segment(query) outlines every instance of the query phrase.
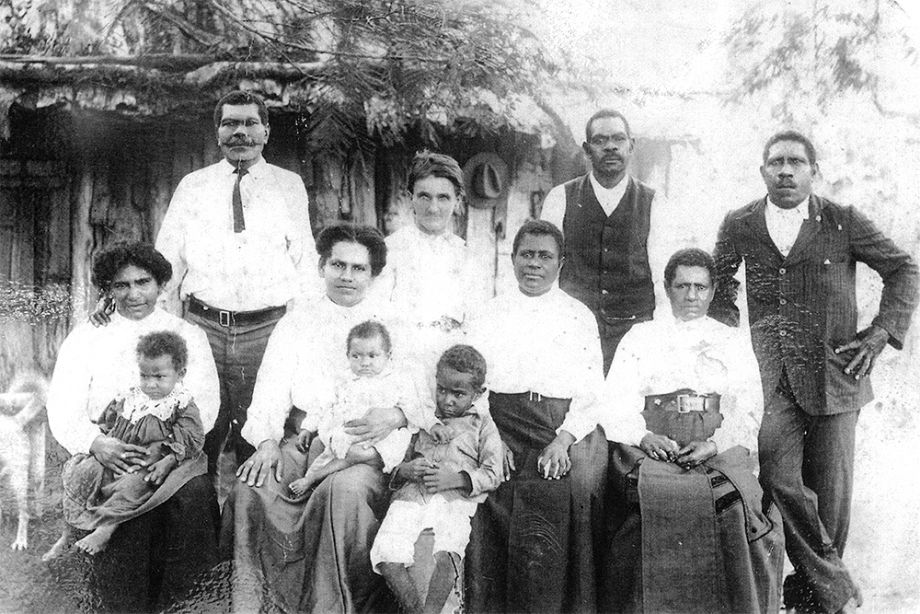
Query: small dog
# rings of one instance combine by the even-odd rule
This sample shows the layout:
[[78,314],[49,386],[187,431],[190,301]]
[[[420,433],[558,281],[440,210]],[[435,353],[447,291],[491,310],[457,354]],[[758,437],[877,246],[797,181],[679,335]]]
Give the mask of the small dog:
[[[42,376],[32,372],[17,375],[7,393],[0,394],[0,475],[7,475],[17,503],[19,517],[16,537],[11,546],[12,550],[24,550],[28,547],[29,493],[30,475],[38,490],[43,490],[45,454],[45,403],[47,396],[47,382]],[[0,509],[0,520],[2,520],[2,509]]]

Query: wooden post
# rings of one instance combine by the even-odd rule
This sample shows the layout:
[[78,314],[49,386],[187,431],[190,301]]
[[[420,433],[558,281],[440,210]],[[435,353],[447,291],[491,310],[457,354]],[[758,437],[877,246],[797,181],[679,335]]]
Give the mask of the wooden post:
[[91,262],[94,247],[93,228],[90,222],[90,214],[92,206],[94,178],[91,168],[85,160],[81,160],[78,167],[76,183],[78,188],[72,192],[71,203],[72,218],[71,243],[73,249],[72,254],[71,292],[73,299],[73,317],[76,322],[86,318],[88,311],[95,303],[90,281],[91,277]]

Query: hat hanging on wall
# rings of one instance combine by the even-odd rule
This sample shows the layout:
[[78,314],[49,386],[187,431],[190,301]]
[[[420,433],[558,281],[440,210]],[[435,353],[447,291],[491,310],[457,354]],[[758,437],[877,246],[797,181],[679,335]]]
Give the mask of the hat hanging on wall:
[[463,167],[466,194],[469,205],[474,208],[481,209],[495,208],[502,199],[506,198],[509,185],[508,176],[508,165],[498,154],[491,152],[482,152],[470,158]]

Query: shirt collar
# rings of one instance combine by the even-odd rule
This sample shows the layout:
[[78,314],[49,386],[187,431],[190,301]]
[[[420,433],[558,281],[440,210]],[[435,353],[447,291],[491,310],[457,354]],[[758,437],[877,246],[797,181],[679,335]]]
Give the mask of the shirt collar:
[[123,326],[150,326],[162,323],[168,318],[168,314],[158,306],[153,309],[151,314],[140,320],[135,320],[124,317],[116,309],[110,316],[112,324]]
[[[268,165],[264,158],[260,155],[259,159],[250,167],[247,170],[247,174],[256,177],[260,177],[264,175],[267,170]],[[225,158],[222,161],[221,171],[228,176],[233,175],[237,167]]]
[[806,198],[792,208],[782,208],[776,205],[767,196],[767,208],[771,215],[783,218],[794,218],[804,220],[809,220],[809,202],[810,196],[806,196]]
[[425,232],[419,228],[414,221],[409,226],[410,230],[417,239],[434,243],[441,242],[451,243],[456,236],[448,228],[442,233],[435,235]]
[[553,283],[549,290],[543,294],[536,296],[527,295],[521,291],[519,286],[515,283],[514,289],[511,293],[512,301],[518,305],[526,309],[542,309],[548,303],[556,302],[558,295],[563,294],[559,287],[558,278]]
[[607,202],[611,202],[615,205],[619,203],[625,193],[629,180],[629,176],[625,174],[621,181],[611,188],[607,188],[600,184],[592,171],[589,175],[589,179],[594,190],[595,195],[599,201]]

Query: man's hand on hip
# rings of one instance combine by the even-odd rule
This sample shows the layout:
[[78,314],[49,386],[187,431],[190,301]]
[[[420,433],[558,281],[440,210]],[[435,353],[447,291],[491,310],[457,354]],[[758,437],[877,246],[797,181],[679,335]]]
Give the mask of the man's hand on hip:
[[856,338],[844,345],[838,347],[834,350],[837,354],[850,351],[857,352],[844,369],[845,373],[853,376],[857,380],[870,374],[877,358],[889,340],[890,335],[884,328],[874,325],[857,334]]

